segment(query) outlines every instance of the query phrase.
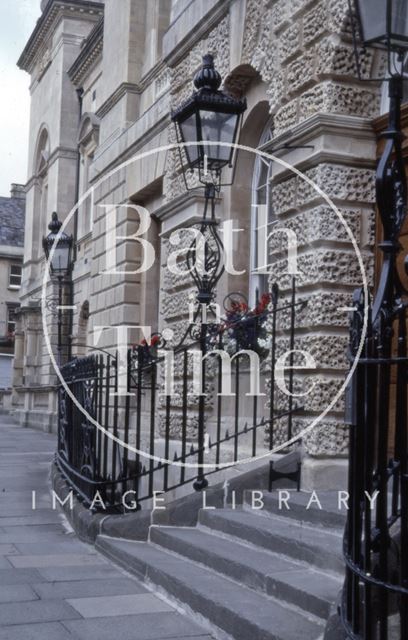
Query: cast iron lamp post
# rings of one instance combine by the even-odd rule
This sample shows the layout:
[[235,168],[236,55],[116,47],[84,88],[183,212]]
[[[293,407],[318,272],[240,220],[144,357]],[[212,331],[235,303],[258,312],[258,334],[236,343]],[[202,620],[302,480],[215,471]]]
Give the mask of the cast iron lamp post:
[[387,128],[381,135],[386,140],[385,147],[377,169],[376,178],[376,199],[384,231],[384,239],[379,246],[384,253],[384,258],[387,268],[384,272],[387,277],[381,277],[380,289],[376,297],[373,310],[373,319],[377,318],[380,311],[381,304],[387,289],[392,291],[395,259],[400,249],[398,238],[406,212],[407,192],[406,177],[402,153],[401,106],[403,95],[404,69],[405,55],[408,49],[408,0],[350,0],[356,63],[360,79],[369,81],[373,79],[361,77],[361,57],[366,46],[382,49],[387,57],[388,77],[381,79],[388,82],[389,94],[389,119]]
[[[57,212],[53,212],[51,221],[48,226],[50,232],[47,236],[43,238],[43,247],[47,263],[49,264],[51,279],[56,279],[58,283],[58,311],[57,315],[58,333],[58,344],[57,348],[58,358],[58,365],[62,365],[62,318],[63,288],[64,280],[71,276],[72,262],[73,237],[63,232],[59,234],[62,223],[58,218]],[[55,248],[51,260],[48,259],[55,244]]]
[[[172,113],[172,119],[175,124],[177,140],[180,144],[179,150],[183,173],[187,190],[188,186],[186,172],[195,173],[199,183],[204,190],[205,200],[203,216],[199,224],[199,240],[194,240],[189,249],[186,257],[187,265],[197,289],[196,297],[199,307],[196,318],[201,311],[201,320],[198,338],[202,356],[206,354],[208,333],[207,316],[207,309],[214,299],[216,286],[224,271],[223,256],[223,245],[218,233],[215,215],[215,198],[221,187],[233,183],[224,181],[224,173],[233,170],[235,155],[234,145],[238,138],[243,113],[246,108],[246,99],[236,99],[219,89],[222,77],[214,67],[213,56],[208,54],[203,57],[203,64],[193,79],[196,91]],[[198,474],[194,486],[195,490],[203,490],[208,484],[203,471],[205,432],[205,397],[202,393],[199,397],[198,418]],[[205,392],[205,361],[203,357],[201,375],[202,389]]]
[[[359,78],[364,81],[387,81],[390,99],[388,125],[382,135],[386,143],[376,171],[376,201],[384,234],[378,245],[383,253],[383,262],[377,290],[373,303],[367,307],[362,290],[357,290],[354,297],[355,308],[351,322],[350,357],[354,360],[363,337],[363,349],[351,381],[346,422],[350,425],[349,468],[349,505],[344,545],[346,576],[340,613],[343,627],[348,637],[354,640],[387,640],[398,635],[390,635],[390,619],[398,613],[399,638],[408,638],[408,441],[407,390],[408,368],[407,345],[407,292],[397,268],[397,258],[402,248],[399,239],[407,208],[407,181],[402,150],[401,110],[405,58],[408,47],[408,0],[349,0],[351,13],[356,61]],[[363,53],[366,46],[381,49],[387,60],[387,78],[373,78],[362,74]],[[365,497],[378,491],[375,506],[372,510]],[[364,314],[368,331],[364,337]]]

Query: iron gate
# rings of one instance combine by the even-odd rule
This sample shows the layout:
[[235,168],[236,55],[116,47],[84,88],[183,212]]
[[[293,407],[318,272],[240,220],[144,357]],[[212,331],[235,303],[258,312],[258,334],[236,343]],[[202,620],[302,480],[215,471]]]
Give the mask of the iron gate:
[[[183,341],[172,351],[175,371],[174,394],[164,395],[163,377],[166,343],[159,334],[153,335],[149,344],[144,342],[128,350],[124,364],[119,353],[96,355],[75,359],[60,369],[66,384],[59,389],[59,430],[57,464],[68,482],[86,504],[91,505],[98,491],[105,508],[121,509],[123,495],[128,492],[130,503],[137,502],[138,507],[158,490],[166,492],[188,483],[198,490],[208,485],[208,476],[245,458],[253,458],[294,436],[293,415],[301,409],[292,395],[282,398],[277,396],[274,379],[276,361],[285,345],[294,350],[296,337],[296,314],[300,312],[304,303],[296,301],[294,279],[287,299],[279,295],[278,287],[257,300],[255,309],[250,310],[246,300],[240,293],[229,297],[229,311],[220,323],[206,324],[205,344],[203,348],[201,322],[187,332],[193,340]],[[266,397],[244,395],[252,383],[251,372],[246,351],[251,351],[257,355],[266,392]],[[194,392],[194,370],[192,366],[192,352],[204,353],[206,357],[202,359],[201,370],[204,395]],[[231,397],[222,394],[225,375],[222,360],[218,353],[225,350],[231,357]],[[288,376],[288,390],[293,391],[294,375],[291,367]],[[126,379],[120,376],[125,363]]]

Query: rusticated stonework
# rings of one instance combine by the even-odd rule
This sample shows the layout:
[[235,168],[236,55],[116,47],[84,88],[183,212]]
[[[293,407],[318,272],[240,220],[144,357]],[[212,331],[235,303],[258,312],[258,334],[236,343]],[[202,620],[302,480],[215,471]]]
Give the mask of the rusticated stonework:
[[[339,208],[345,224],[313,186],[294,174],[280,176],[273,186],[273,213],[280,219],[279,225],[296,233],[299,254],[296,280],[298,299],[305,302],[297,314],[296,326],[302,333],[295,346],[312,354],[317,364],[313,392],[303,398],[303,416],[296,419],[294,430],[314,418],[341,387],[348,364],[346,357],[348,313],[353,288],[361,285],[364,277],[351,240],[363,249],[362,257],[365,273],[371,283],[373,272],[372,250],[374,235],[374,215],[371,206],[374,201],[374,169],[326,161],[303,171]],[[347,0],[247,0],[242,43],[241,64],[250,66],[264,82],[270,111],[274,116],[274,135],[281,135],[317,114],[349,116],[371,119],[378,113],[380,97],[378,86],[356,83],[356,69],[351,42]],[[171,70],[171,94],[174,107],[190,94],[190,81],[205,51],[213,53],[221,75],[228,75],[227,87],[233,94],[243,96],[250,85],[250,76],[235,75],[229,67],[230,22],[228,15]],[[312,455],[344,454],[348,443],[343,429],[339,429],[343,407],[341,399],[332,410],[326,425],[305,440],[306,450]],[[190,289],[187,281],[177,283],[166,273],[163,278],[163,326],[185,326],[181,310],[187,303]],[[287,273],[287,242],[284,234],[275,233],[269,243],[270,259],[273,264],[273,280],[278,282],[284,299],[289,300],[292,276]],[[170,153],[164,184],[166,200],[170,201],[185,192],[177,154]],[[381,60],[366,52],[360,68],[366,78],[375,66],[378,71]],[[282,334],[278,349],[289,348],[285,334],[290,320],[281,318],[279,328]],[[169,141],[174,139],[174,132],[169,129]],[[296,385],[304,382],[298,375]],[[177,338],[181,337],[182,331],[176,330]]]
[[[316,167],[305,171],[304,175],[316,185],[321,191],[335,202],[341,201],[374,203],[374,170],[333,164],[322,163]],[[274,188],[274,213],[278,216],[323,198],[313,185],[296,175],[278,183]]]

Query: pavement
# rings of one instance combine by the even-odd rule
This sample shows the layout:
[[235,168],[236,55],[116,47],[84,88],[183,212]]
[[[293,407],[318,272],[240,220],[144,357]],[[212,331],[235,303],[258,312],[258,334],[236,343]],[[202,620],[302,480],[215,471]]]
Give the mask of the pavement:
[[[181,609],[176,608],[161,596],[106,559],[93,548],[78,539],[62,513],[53,509],[49,476],[56,439],[53,435],[13,425],[8,415],[0,415],[0,640],[111,640],[116,637],[122,640],[155,640],[176,638],[180,640],[211,640],[212,636]],[[36,510],[32,508],[32,491],[36,495]]]

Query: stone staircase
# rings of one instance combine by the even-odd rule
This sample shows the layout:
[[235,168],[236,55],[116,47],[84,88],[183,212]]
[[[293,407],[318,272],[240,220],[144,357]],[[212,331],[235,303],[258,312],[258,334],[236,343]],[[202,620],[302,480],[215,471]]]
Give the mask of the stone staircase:
[[141,542],[103,536],[97,537],[97,547],[106,555],[171,598],[206,624],[216,638],[242,640],[317,640],[323,637],[326,622],[342,585],[343,575],[343,563],[341,553],[345,511],[339,512],[337,506],[337,494],[318,493],[323,509],[319,509],[314,505],[305,510],[311,494],[290,492],[289,510],[279,508],[278,497],[274,494],[264,494],[264,509],[257,510],[252,509],[250,492],[245,492],[243,505],[234,511],[230,508],[200,511],[196,527],[186,527],[151,525],[148,542]]

